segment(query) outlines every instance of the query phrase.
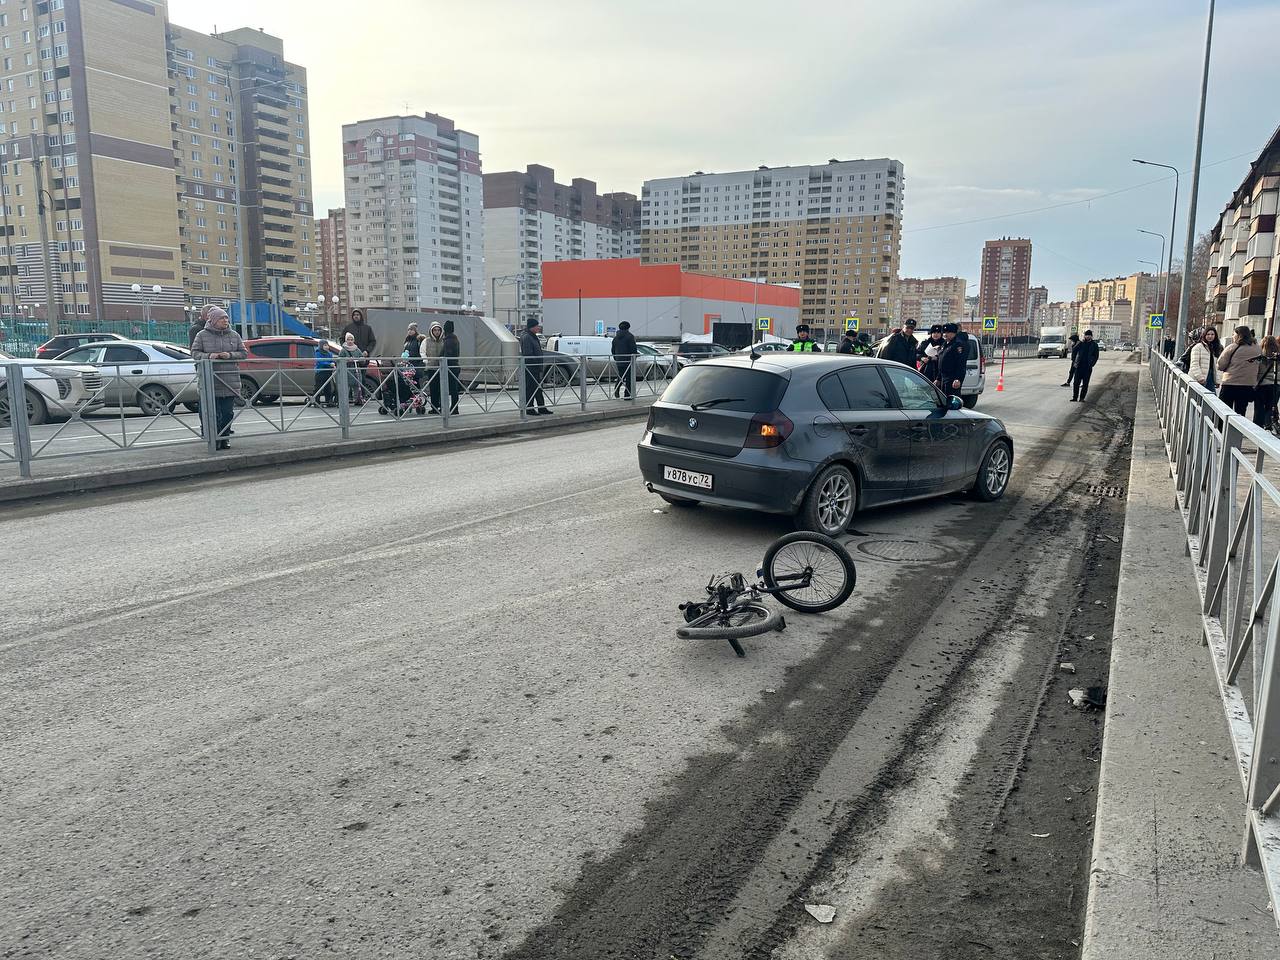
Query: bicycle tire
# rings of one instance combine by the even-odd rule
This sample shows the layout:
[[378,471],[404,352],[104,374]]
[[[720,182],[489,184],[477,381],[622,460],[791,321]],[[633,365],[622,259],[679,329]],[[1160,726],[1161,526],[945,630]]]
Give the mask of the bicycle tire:
[[783,619],[779,612],[757,602],[750,602],[740,607],[737,611],[748,611],[758,618],[754,622],[738,625],[718,625],[701,627],[685,626],[677,629],[677,636],[682,639],[714,639],[725,640],[750,638],[779,629]]
[[786,535],[774,541],[766,551],[762,564],[764,583],[772,590],[780,589],[779,576],[774,567],[780,553],[788,547],[798,543],[808,543],[813,549],[811,559],[832,558],[843,572],[843,583],[828,590],[824,598],[808,602],[787,591],[772,594],[779,602],[800,612],[811,613],[825,612],[841,606],[852,594],[856,586],[856,569],[853,559],[845,548],[833,538],[820,533],[808,531],[798,531]]

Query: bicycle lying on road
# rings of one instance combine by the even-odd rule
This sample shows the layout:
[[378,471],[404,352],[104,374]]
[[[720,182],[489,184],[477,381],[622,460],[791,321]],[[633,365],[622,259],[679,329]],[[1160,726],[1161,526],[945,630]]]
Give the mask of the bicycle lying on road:
[[738,657],[746,656],[739,640],[785,629],[786,623],[782,615],[761,602],[762,596],[772,596],[791,609],[807,613],[819,613],[837,608],[851,596],[856,584],[856,570],[849,552],[834,539],[819,533],[800,531],[781,537],[770,545],[757,572],[758,582],[748,585],[742,573],[728,573],[713,575],[706,587],[706,599],[679,604],[686,622],[676,633],[682,639],[726,639]]

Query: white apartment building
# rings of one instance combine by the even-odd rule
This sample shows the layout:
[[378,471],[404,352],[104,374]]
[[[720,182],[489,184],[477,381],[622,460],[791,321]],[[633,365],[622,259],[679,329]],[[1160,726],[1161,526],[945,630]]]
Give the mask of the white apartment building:
[[577,177],[568,185],[556,183],[552,168],[530,164],[524,172],[499,172],[484,175],[484,229],[486,285],[489,293],[489,313],[514,327],[530,316],[541,316],[541,264],[547,262],[637,257],[639,252],[640,201],[635,195],[623,193],[598,194],[595,182]]
[[1280,131],[1278,127],[1228,204],[1211,232],[1207,284],[1205,290],[1206,322],[1221,322],[1226,332],[1239,325],[1250,326],[1261,334],[1276,332],[1280,311],[1280,246],[1276,241],[1276,224],[1280,209]]
[[351,306],[449,312],[472,308],[485,309],[484,264],[483,185],[478,136],[456,128],[452,120],[429,113],[422,116],[398,116],[365,120],[343,126],[344,185]]

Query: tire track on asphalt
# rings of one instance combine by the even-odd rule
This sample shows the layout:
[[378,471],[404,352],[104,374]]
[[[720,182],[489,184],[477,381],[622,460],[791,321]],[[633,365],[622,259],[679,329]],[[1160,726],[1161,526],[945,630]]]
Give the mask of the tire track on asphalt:
[[[588,863],[555,914],[506,955],[507,960],[601,960],[697,956],[744,886],[761,856],[798,811],[833,755],[890,675],[898,672],[917,684],[925,709],[905,724],[903,739],[891,745],[889,761],[876,766],[860,798],[848,810],[834,797],[825,818],[833,823],[858,823],[898,781],[899,771],[911,756],[913,740],[956,693],[956,679],[993,637],[993,626],[972,635],[961,627],[950,641],[941,638],[929,652],[934,660],[914,663],[914,647],[867,626],[852,625],[833,631],[819,654],[791,670],[782,689],[748,709],[745,719],[720,733],[733,749],[691,758],[669,794],[649,803],[645,823],[604,860]],[[1016,559],[1020,551],[1070,524],[1070,508],[1060,496],[1036,504],[1026,499],[1052,462],[1062,480],[1052,486],[1079,484],[1089,466],[1081,457],[1061,454],[1057,443],[1093,427],[1076,419],[1020,457],[1014,495],[994,506],[1000,517],[975,511],[946,532],[970,538],[973,545],[953,569],[965,572],[936,606],[958,623],[1002,621],[1014,613],[1027,583],[1016,570],[986,591],[976,589],[975,557],[989,556],[995,569]],[[914,638],[928,631],[936,611],[923,604],[904,605],[899,598],[935,595],[939,570],[935,567],[901,575],[891,596],[866,609],[866,623],[899,624],[901,638]],[[808,870],[781,878],[780,889],[792,894]],[[763,904],[754,929],[767,931],[776,919]]]

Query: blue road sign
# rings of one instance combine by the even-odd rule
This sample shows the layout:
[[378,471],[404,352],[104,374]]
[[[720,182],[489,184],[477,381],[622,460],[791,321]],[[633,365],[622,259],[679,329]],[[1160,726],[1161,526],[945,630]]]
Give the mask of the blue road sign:
[[1148,321],[1148,329],[1163,329],[1165,319],[1164,314],[1150,314]]
[[993,331],[997,330],[998,324],[998,318],[993,316],[991,317],[983,317],[983,331]]
[[604,321],[596,321],[595,326],[595,334],[598,336],[605,336],[605,325]]

